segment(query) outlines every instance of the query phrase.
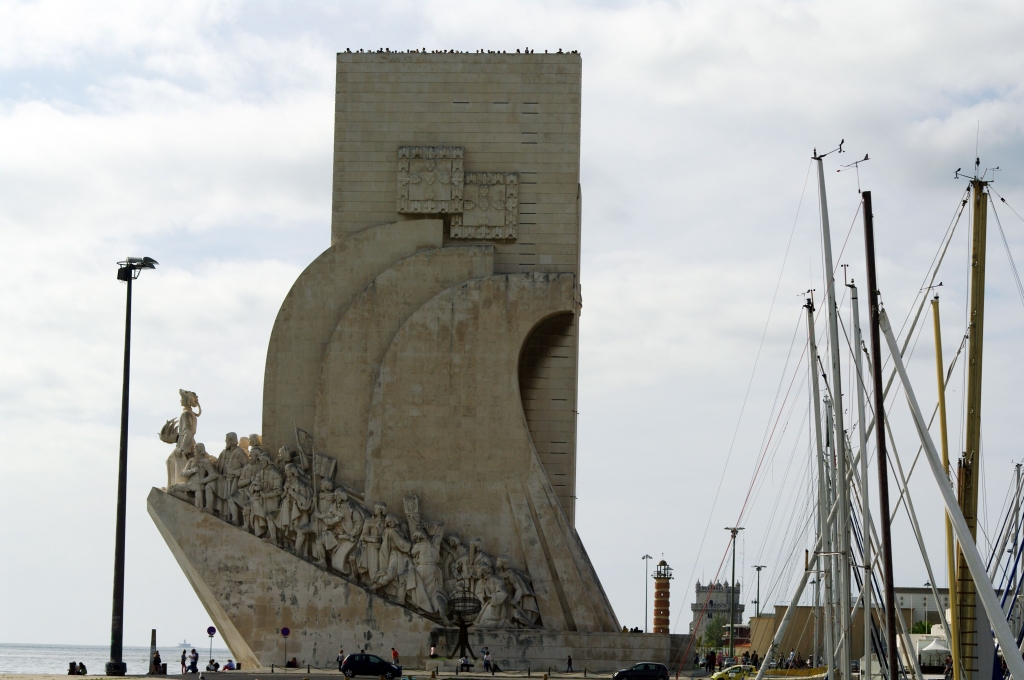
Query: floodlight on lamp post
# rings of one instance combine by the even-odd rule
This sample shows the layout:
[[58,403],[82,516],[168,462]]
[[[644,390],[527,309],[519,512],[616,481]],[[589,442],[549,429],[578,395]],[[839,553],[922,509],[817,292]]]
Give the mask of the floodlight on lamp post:
[[114,577],[110,660],[106,665],[105,671],[107,676],[125,676],[127,669],[122,657],[123,647],[123,621],[125,542],[126,489],[128,420],[132,289],[132,283],[144,269],[154,269],[158,262],[150,257],[127,257],[124,261],[118,262],[117,280],[127,283],[127,292],[120,439],[118,489],[115,546]]

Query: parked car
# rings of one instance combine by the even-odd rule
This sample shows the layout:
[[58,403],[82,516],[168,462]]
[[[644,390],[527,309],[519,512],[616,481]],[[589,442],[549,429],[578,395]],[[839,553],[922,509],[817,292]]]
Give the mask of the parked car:
[[341,671],[348,679],[357,676],[382,676],[388,680],[393,680],[402,676],[402,667],[386,661],[375,655],[369,654],[349,654],[343,662]]
[[711,676],[712,680],[742,680],[749,677],[755,677],[757,673],[757,668],[752,665],[735,665],[727,667]]
[[616,671],[612,676],[612,680],[668,680],[669,676],[668,668],[664,664],[648,662],[634,664],[631,668]]

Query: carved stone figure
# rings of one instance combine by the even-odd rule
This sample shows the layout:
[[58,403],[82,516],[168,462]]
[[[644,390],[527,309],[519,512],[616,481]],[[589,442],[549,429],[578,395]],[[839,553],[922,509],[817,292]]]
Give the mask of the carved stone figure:
[[309,515],[313,502],[314,494],[311,486],[302,475],[299,466],[294,463],[288,463],[285,468],[286,478],[283,488],[281,504],[277,519],[278,528],[282,530],[285,537],[292,540],[295,553],[300,556],[304,555],[308,536],[312,531]]
[[489,558],[480,561],[479,568],[479,579],[475,582],[474,595],[482,602],[482,607],[475,621],[476,625],[493,627],[507,625],[509,619],[507,602],[509,598],[508,592],[502,580],[494,575],[493,567]]
[[264,451],[261,449],[262,439],[259,434],[251,434],[246,439],[248,440],[249,452],[249,456],[250,460],[256,460],[259,455]]
[[213,513],[216,497],[217,482],[221,476],[217,468],[217,460],[205,452],[205,446],[201,443],[195,443],[194,448],[194,453],[181,473],[186,482],[172,485],[168,490],[173,494],[186,499],[191,495],[196,507],[209,513]]
[[317,536],[315,547],[316,556],[322,567],[327,567],[327,557],[330,556],[330,567],[346,576],[354,576],[357,571],[351,559],[360,537],[366,517],[366,511],[362,506],[350,500],[344,490],[332,493],[333,503],[326,513],[317,515],[326,528]]
[[445,580],[446,590],[450,593],[460,590],[468,590],[470,577],[469,566],[469,557],[467,548],[463,545],[461,539],[457,533],[451,533],[445,539],[442,545],[444,554],[442,562],[442,569]]
[[[166,443],[176,444],[167,460],[168,484],[168,490],[172,485],[184,483],[188,480],[182,474],[189,459],[193,456],[195,445],[195,435],[197,427],[197,420],[202,412],[197,395],[193,392],[179,389],[180,401],[183,410],[179,418],[168,420],[160,431],[160,439]],[[193,412],[192,407],[198,408],[198,412]]]
[[509,594],[508,606],[510,622],[514,625],[530,628],[539,627],[541,622],[540,612],[535,593],[528,576],[512,568],[506,555],[502,555],[496,562],[496,576],[503,581]]
[[225,435],[225,447],[218,457],[218,465],[221,475],[217,489],[217,495],[220,502],[220,513],[222,517],[229,517],[232,524],[238,524],[242,506],[235,497],[239,487],[239,481],[243,469],[249,462],[248,454],[238,445],[238,438],[236,433],[230,432]]
[[389,595],[400,603],[405,603],[409,592],[414,586],[413,566],[410,554],[412,546],[411,541],[404,536],[399,518],[390,513],[386,518],[379,551],[379,569],[373,580],[372,587],[377,590],[387,589]]
[[444,579],[441,567],[441,554],[440,550],[443,539],[443,523],[439,523],[425,529],[418,529],[413,532],[412,539],[413,543],[410,554],[415,566],[415,587],[412,594],[413,604],[426,612],[439,615],[446,620],[446,598]]
[[276,542],[276,528],[272,522],[268,522],[267,515],[263,498],[263,493],[261,485],[257,483],[253,483],[250,487],[249,498],[250,504],[249,521],[251,525],[251,531],[257,538],[265,538],[272,542]]
[[[261,453],[259,457],[260,465],[259,470],[256,474],[256,479],[259,483],[267,520],[275,525],[278,512],[281,507],[281,498],[285,492],[285,477],[277,466],[273,464],[268,455]],[[278,535],[274,526],[273,534],[275,543]]]
[[372,584],[380,568],[379,553],[386,521],[386,504],[382,502],[377,502],[374,507],[373,515],[364,524],[360,537],[360,548],[359,575],[362,580]]
[[251,513],[252,509],[251,494],[252,484],[259,470],[260,462],[257,455],[248,458],[240,473],[238,480],[238,489],[232,496],[234,503],[241,509],[242,519],[242,527],[247,531],[252,531]]

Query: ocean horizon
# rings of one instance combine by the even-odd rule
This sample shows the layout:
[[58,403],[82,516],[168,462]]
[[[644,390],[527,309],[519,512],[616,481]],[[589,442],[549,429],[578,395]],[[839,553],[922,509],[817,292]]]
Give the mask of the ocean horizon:
[[[102,675],[110,655],[109,645],[63,645],[0,643],[0,674],[24,673],[29,674],[66,674],[71,661],[84,663],[89,675]],[[139,675],[147,673],[149,666],[149,646],[124,646],[122,657],[128,668],[128,674]],[[179,674],[181,647],[176,645],[157,644],[163,662],[167,663],[169,675]],[[195,648],[200,655],[200,670],[204,669],[211,651],[208,645],[192,644],[189,649]],[[222,664],[233,655],[228,649],[214,646],[212,657]]]

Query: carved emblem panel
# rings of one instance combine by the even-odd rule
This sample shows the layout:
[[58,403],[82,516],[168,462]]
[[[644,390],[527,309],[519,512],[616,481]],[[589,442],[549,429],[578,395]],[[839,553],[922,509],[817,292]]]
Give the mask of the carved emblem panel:
[[404,214],[446,214],[461,213],[464,176],[463,167],[464,148],[458,147],[400,147],[399,152],[397,212]]
[[431,147],[398,147],[398,161],[397,212],[401,214],[432,215],[450,215],[450,238],[457,239],[514,240],[517,236],[519,197],[519,178],[516,172],[464,172],[464,147]]
[[463,203],[463,213],[460,220],[453,216],[451,231],[451,238],[495,239],[503,240],[516,238],[518,215],[518,173],[482,172],[466,173]]

